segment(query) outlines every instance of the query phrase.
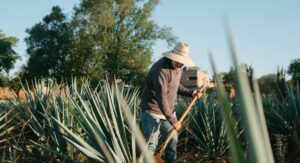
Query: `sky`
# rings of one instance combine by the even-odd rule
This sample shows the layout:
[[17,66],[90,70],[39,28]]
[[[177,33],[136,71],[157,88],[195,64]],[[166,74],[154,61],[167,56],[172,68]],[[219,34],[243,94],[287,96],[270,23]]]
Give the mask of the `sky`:
[[[236,49],[240,63],[245,63],[254,67],[255,78],[272,73],[276,73],[278,66],[287,70],[290,63],[293,59],[300,58],[300,0],[251,0],[246,1],[230,0],[223,1],[209,0],[161,0],[154,12],[152,18],[158,25],[171,27],[174,35],[178,37],[178,41],[186,43],[190,46],[190,55],[197,67],[205,71],[211,76],[212,70],[208,55],[209,51],[213,56],[218,72],[227,72],[232,64],[224,27],[224,18],[228,19],[231,26]],[[13,72],[17,71],[20,66],[26,62],[25,52],[27,47],[23,39],[28,36],[25,30],[42,21],[42,18],[51,12],[51,8],[55,5],[59,5],[68,16],[72,15],[74,5],[79,4],[80,0],[1,0],[0,5],[0,29],[8,36],[16,36],[19,40],[15,50],[22,56],[22,60],[18,61]],[[154,47],[153,61],[158,60],[163,52],[171,50],[173,47],[168,47],[166,43],[162,41],[157,41]]]

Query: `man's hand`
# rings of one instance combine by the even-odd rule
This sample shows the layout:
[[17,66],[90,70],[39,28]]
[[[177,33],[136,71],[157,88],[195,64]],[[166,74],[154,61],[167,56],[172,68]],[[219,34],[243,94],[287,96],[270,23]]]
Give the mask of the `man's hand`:
[[201,88],[197,90],[194,90],[193,95],[193,97],[197,96],[197,99],[201,98],[204,93],[203,89]]
[[177,122],[173,124],[174,129],[178,132],[181,127],[181,122],[177,121]]

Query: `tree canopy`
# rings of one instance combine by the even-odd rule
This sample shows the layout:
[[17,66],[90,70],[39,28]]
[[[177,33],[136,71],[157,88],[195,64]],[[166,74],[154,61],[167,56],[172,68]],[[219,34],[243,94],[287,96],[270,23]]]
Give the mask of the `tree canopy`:
[[30,57],[24,71],[31,77],[48,76],[59,77],[57,76],[71,77],[69,76],[85,77],[98,80],[106,76],[123,80],[128,83],[139,84],[142,82],[151,62],[151,58],[153,51],[153,45],[158,40],[163,40],[167,42],[169,46],[173,45],[176,41],[176,37],[172,35],[170,27],[161,27],[151,20],[151,15],[155,7],[158,3],[158,0],[148,0],[144,1],[136,0],[82,0],[78,7],[74,8],[74,14],[69,21],[58,6],[54,7],[51,13],[44,18],[43,21],[35,25],[30,29],[26,30],[30,36],[25,39],[28,46],[27,52]]
[[16,37],[9,36],[11,37],[6,37],[4,33],[0,30],[0,71],[1,73],[5,72],[8,76],[9,71],[13,68],[15,63],[20,57],[15,51],[13,48],[16,44],[18,40]]
[[28,60],[27,64],[24,68],[25,72],[24,73],[24,78],[43,77],[61,77],[67,74],[67,59],[70,54],[71,48],[72,48],[71,43],[71,31],[69,27],[69,23],[66,17],[58,6],[54,6],[51,13],[43,18],[43,21],[35,25],[31,28],[25,31],[30,35],[25,40],[27,44],[27,50]]
[[[175,43],[175,39],[170,32],[170,29],[166,27],[159,27],[154,21],[150,19],[153,11],[159,0],[138,1],[140,0],[83,0],[80,5],[76,10],[73,21],[75,28],[78,44],[82,45],[82,40],[87,38],[91,43],[88,44],[89,49],[91,49],[89,55],[89,61],[91,76],[95,75],[100,76],[108,75],[111,78],[119,78],[128,82],[140,82],[140,81],[148,70],[149,65],[151,64],[152,48],[156,40],[165,40],[170,44]],[[79,48],[83,46],[75,46]]]
[[292,76],[293,83],[296,84],[297,84],[297,80],[300,87],[300,58],[299,58],[297,59],[292,60],[288,68],[288,72],[287,73]]

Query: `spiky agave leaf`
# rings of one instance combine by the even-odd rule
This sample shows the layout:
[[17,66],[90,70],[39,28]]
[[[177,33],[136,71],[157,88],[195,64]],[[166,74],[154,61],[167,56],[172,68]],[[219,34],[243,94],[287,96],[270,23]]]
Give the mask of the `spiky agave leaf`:
[[[38,152],[33,153],[37,160],[42,157],[48,158],[53,154],[59,157],[63,160],[67,158],[67,159],[72,160],[69,155],[72,151],[67,149],[67,141],[64,139],[62,137],[63,132],[59,126],[53,121],[51,117],[55,117],[68,124],[71,124],[72,118],[68,115],[70,115],[69,110],[67,106],[67,102],[62,99],[60,92],[60,85],[55,82],[50,82],[46,85],[40,80],[35,80],[31,89],[26,82],[26,87],[22,85],[25,91],[26,99],[24,100],[18,99],[14,105],[17,110],[19,114],[19,118],[24,125],[24,130],[29,132],[28,136],[23,138],[28,143],[33,143],[38,148],[42,148],[44,152],[36,153]],[[40,151],[42,150],[36,149],[31,149],[34,150]],[[55,154],[59,152],[59,155]]]
[[124,96],[124,90],[116,91],[120,89],[115,85],[111,85],[106,81],[95,90],[91,89],[88,84],[83,84],[80,90],[76,91],[76,95],[69,99],[73,106],[73,115],[79,123],[82,128],[84,133],[83,137],[78,136],[74,131],[70,130],[62,123],[56,120],[59,125],[65,129],[68,133],[64,138],[89,157],[100,162],[132,162],[135,160],[131,152],[135,149],[130,149],[129,140],[130,140],[127,135],[137,134],[135,132],[129,131],[129,129],[125,123],[124,113],[130,113],[129,107],[137,107],[136,101],[137,95],[133,93],[125,93],[125,99]]
[[232,60],[235,70],[235,80],[238,92],[238,95],[241,106],[240,113],[241,111],[242,121],[244,122],[246,133],[246,137],[249,142],[249,161],[254,162],[267,162],[274,163],[274,158],[271,150],[270,143],[268,135],[268,132],[266,128],[266,124],[263,112],[261,107],[260,101],[258,96],[259,96],[258,88],[254,89],[254,94],[257,96],[253,98],[249,82],[245,68],[240,66],[237,57],[237,55],[230,26],[226,21],[226,32],[229,45],[229,49],[231,53]]
[[[188,129],[192,136],[191,137],[193,141],[192,146],[203,154],[212,159],[217,159],[227,157],[226,154],[230,146],[227,139],[225,123],[221,113],[221,109],[215,96],[212,95],[207,101],[199,101],[196,105],[196,110],[197,112],[193,114],[189,129]],[[235,118],[230,110],[230,117],[234,123],[234,128],[237,132],[236,138],[238,138],[241,132],[238,131],[238,127],[239,121],[235,120]]]
[[284,159],[291,159],[299,157],[300,149],[299,147],[300,143],[300,128],[299,130],[300,122],[299,118],[300,104],[300,95],[299,86],[293,93],[292,88],[286,85],[287,97],[271,95],[263,98],[263,104],[265,111],[268,127],[273,144],[273,148],[277,161],[284,161]]
[[224,120],[225,123],[227,136],[229,140],[230,144],[230,148],[233,158],[235,162],[241,163],[245,162],[244,156],[243,158],[244,153],[242,149],[241,143],[238,137],[237,138],[238,132],[236,129],[234,120],[231,118],[230,114],[231,110],[230,103],[227,96],[223,85],[221,81],[221,79],[219,75],[217,75],[217,71],[211,55],[210,54],[210,59],[213,70],[215,75],[216,82],[217,88],[216,86],[217,94],[218,94],[217,97],[220,104],[222,113]]
[[22,149],[19,148],[19,138],[25,133],[20,133],[21,127],[22,129],[22,124],[18,119],[18,113],[12,104],[12,101],[8,100],[4,101],[6,102],[1,102],[0,105],[0,153],[2,161],[13,162],[17,161],[18,156],[21,151],[22,153]]

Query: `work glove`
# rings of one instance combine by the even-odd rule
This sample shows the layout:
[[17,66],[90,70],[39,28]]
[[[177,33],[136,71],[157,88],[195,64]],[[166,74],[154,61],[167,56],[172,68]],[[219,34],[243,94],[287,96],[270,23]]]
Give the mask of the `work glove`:
[[179,121],[175,122],[173,125],[174,129],[178,132],[181,127],[181,122]]

